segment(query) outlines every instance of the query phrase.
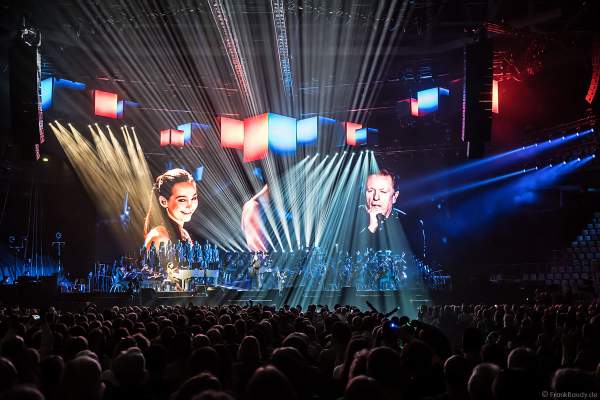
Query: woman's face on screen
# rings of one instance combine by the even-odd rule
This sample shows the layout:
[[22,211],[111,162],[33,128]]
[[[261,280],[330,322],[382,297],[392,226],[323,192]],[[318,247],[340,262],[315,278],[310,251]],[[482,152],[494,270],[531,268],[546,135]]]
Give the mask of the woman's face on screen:
[[167,213],[171,219],[180,224],[187,222],[189,222],[198,205],[198,199],[195,182],[181,182],[175,184],[172,189],[170,197],[165,202],[161,201],[164,208],[166,203],[166,207]]

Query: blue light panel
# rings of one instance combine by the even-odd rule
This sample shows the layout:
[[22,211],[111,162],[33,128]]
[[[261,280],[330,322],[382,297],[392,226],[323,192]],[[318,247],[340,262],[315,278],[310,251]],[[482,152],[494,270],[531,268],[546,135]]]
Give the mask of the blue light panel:
[[41,92],[42,110],[45,111],[52,107],[53,94],[54,82],[54,78],[50,77],[41,81]]
[[[184,131],[184,144],[190,144],[192,141],[194,135],[198,140],[194,139],[195,144],[201,142],[201,138],[197,137],[199,133],[198,130],[209,129],[210,127],[209,125],[196,122],[190,122],[188,123],[177,125],[177,129]],[[132,103],[137,107],[138,103]]]
[[80,91],[85,89],[87,84],[79,82],[73,81],[72,81],[65,79],[56,79],[56,87],[69,88],[69,89],[78,90]]
[[200,182],[202,179],[204,168],[205,167],[201,165],[197,167],[196,166],[194,173],[194,177],[195,181]]
[[368,128],[360,128],[362,129],[358,129],[355,131],[355,135],[356,143],[359,144],[365,144],[367,141],[367,134]]
[[373,128],[362,128],[355,131],[356,143],[359,144],[366,144],[367,140],[368,134],[373,134],[378,132],[378,130]]
[[124,104],[123,100],[121,100],[117,102],[117,118],[122,118],[123,116],[124,108]]
[[275,153],[283,154],[288,153],[292,153],[296,151],[297,139],[297,126],[296,119],[276,114],[270,113],[268,115],[268,134],[269,148]]
[[314,117],[300,120],[297,121],[297,142],[300,144],[311,144],[317,142],[318,134],[318,117]]
[[434,112],[438,109],[439,97],[439,91],[438,86],[434,88],[428,89],[421,91],[417,92],[417,99],[418,103],[419,115]]
[[188,144],[191,140],[192,130],[192,123],[186,123],[177,126],[177,130],[180,130],[184,132],[184,144]]

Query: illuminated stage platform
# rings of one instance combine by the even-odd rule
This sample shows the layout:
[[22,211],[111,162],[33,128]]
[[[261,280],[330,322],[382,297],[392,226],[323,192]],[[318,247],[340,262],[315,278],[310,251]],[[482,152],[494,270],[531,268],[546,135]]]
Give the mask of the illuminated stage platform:
[[364,309],[368,308],[367,301],[379,310],[388,310],[393,307],[400,306],[400,312],[414,313],[421,304],[433,305],[434,301],[424,290],[416,289],[397,291],[358,291],[352,288],[347,288],[340,290],[309,291],[287,290],[280,293],[276,290],[259,291],[249,290],[239,290],[216,287],[207,287],[205,291],[199,291],[195,293],[185,292],[156,292],[151,289],[144,289],[138,293],[133,295],[125,293],[64,293],[58,294],[52,304],[56,304],[63,309],[80,309],[86,305],[92,303],[101,308],[116,306],[173,306],[178,305],[185,306],[189,304],[215,306],[226,304],[260,304],[277,307],[287,304],[294,306],[299,304],[304,308],[309,304],[326,305],[331,308],[337,304],[352,305]]

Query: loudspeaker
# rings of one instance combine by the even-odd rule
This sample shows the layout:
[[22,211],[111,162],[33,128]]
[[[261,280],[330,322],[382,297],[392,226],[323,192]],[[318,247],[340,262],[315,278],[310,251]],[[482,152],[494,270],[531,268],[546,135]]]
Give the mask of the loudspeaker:
[[491,139],[492,117],[493,58],[493,43],[488,39],[483,31],[474,43],[465,46],[464,53],[463,107],[462,124],[462,140],[469,143],[467,158],[481,158],[484,153],[484,143]]
[[40,64],[39,53],[39,38],[35,32],[24,28],[22,31],[18,32],[11,44],[9,56],[9,86],[12,127],[10,144],[16,147],[21,159],[30,160],[36,160],[36,147],[40,142],[40,134],[43,130],[43,125],[41,107],[39,95]]

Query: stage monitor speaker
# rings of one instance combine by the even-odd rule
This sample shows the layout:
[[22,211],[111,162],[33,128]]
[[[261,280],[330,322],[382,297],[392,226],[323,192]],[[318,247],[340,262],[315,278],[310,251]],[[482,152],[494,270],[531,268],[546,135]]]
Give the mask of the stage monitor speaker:
[[464,50],[463,108],[462,113],[462,140],[469,143],[467,158],[481,158],[484,153],[484,144],[491,139],[492,117],[493,58],[493,46],[491,40],[486,37],[483,30],[475,42],[466,46]]
[[9,75],[10,110],[12,123],[11,136],[9,142],[16,150],[16,157],[26,160],[36,160],[36,145],[40,145],[40,135],[43,131],[43,124],[39,92],[40,67],[39,50],[40,39],[36,31],[25,28],[19,31],[10,46]]

